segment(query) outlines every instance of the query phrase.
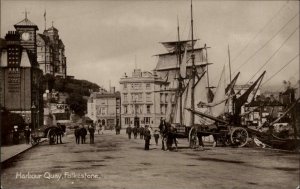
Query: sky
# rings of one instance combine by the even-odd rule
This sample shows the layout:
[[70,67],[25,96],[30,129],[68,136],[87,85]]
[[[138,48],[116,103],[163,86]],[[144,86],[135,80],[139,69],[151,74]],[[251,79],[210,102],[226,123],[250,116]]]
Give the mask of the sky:
[[[88,80],[108,89],[109,83],[119,89],[119,82],[125,71],[130,77],[134,68],[139,68],[145,71],[151,71],[156,67],[157,59],[156,54],[167,52],[159,42],[177,40],[177,23],[179,23],[181,39],[188,39],[190,28],[190,0],[166,0],[162,1],[146,0],[142,1],[132,0],[117,1],[77,0],[73,1],[43,0],[30,1],[26,0],[19,1],[15,0],[1,0],[1,38],[4,38],[6,33],[14,29],[13,25],[24,19],[25,8],[28,12],[28,19],[37,25],[41,34],[45,28],[44,14],[46,10],[47,29],[53,24],[59,31],[60,37],[65,45],[65,52],[67,59],[67,74],[75,76],[75,78]],[[199,39],[195,47],[201,47],[205,44],[210,47],[208,54],[209,63],[213,63],[209,69],[211,83],[216,86],[224,64],[227,70],[227,78],[229,78],[228,63],[228,45],[230,50],[231,65],[233,74],[240,70],[241,75],[237,83],[244,84],[257,78],[265,69],[267,73],[262,84],[265,86],[281,84],[283,80],[290,80],[294,86],[299,79],[299,1],[207,1],[193,0],[194,38]],[[282,67],[285,67],[277,74]]]

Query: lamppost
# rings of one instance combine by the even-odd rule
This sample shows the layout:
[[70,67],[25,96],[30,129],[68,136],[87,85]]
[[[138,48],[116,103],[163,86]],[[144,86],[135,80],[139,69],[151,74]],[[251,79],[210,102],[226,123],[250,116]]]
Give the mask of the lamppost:
[[32,110],[31,116],[32,115],[31,117],[33,118],[31,119],[33,130],[34,130],[36,126],[36,119],[35,112],[36,114],[35,110],[36,112],[36,107],[34,103],[31,108]]

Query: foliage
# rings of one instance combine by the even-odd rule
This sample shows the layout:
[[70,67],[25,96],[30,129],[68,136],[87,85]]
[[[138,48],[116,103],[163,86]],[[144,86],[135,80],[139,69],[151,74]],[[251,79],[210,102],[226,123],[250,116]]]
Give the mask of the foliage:
[[83,96],[77,93],[71,93],[69,97],[68,99],[67,97],[67,104],[69,104],[71,110],[73,110],[75,114],[79,115],[80,116],[84,116],[87,108],[87,100],[84,99]]
[[80,80],[69,78],[65,78],[55,77],[49,74],[45,74],[43,78],[43,82],[44,90],[45,91],[48,84],[48,88],[51,92],[53,88],[57,91],[61,92],[65,92],[69,94],[69,98],[67,99],[67,103],[70,107],[70,109],[74,111],[74,113],[80,116],[86,115],[85,114],[87,106],[87,101],[82,97],[85,96],[90,96],[90,92],[93,91],[98,92],[100,87],[96,84],[85,80]]

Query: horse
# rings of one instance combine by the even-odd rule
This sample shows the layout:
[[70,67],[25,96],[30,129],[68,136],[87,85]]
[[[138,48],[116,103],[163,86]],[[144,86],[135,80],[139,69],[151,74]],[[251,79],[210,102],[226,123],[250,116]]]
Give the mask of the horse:
[[176,129],[172,127],[170,123],[166,122],[164,121],[166,120],[162,120],[159,126],[161,136],[162,140],[162,150],[166,150],[165,148],[166,146],[167,150],[171,150],[174,141],[176,149],[177,150],[176,132]]
[[209,136],[212,135],[214,140],[213,148],[214,147],[216,147],[217,143],[221,143],[225,146],[228,139],[223,137],[220,135],[220,131],[222,126],[216,125],[217,124],[205,125],[198,125],[197,123],[197,133],[198,143],[199,147],[203,149],[204,148],[204,144],[202,138],[203,137]]
[[60,144],[62,144],[62,138],[64,135],[66,131],[66,126],[64,125],[60,125],[58,122],[57,127],[59,128],[56,129],[57,145],[58,143],[58,139],[60,139]]
[[52,126],[48,127],[45,129],[45,133],[49,139],[49,144],[56,144],[54,143],[58,144],[60,140],[61,145],[62,143],[62,139],[61,141],[62,136],[64,136],[66,130],[66,126],[64,125],[57,124],[57,126]]

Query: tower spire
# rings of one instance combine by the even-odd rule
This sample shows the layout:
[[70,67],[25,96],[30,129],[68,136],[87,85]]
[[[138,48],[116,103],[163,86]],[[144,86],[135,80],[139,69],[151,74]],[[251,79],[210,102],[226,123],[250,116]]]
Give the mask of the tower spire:
[[45,31],[47,29],[46,26],[47,28],[46,23],[46,10],[45,8],[44,15],[45,27]]
[[30,12],[29,13],[25,7],[25,12],[22,12],[25,14],[25,18],[27,21],[27,16]]

